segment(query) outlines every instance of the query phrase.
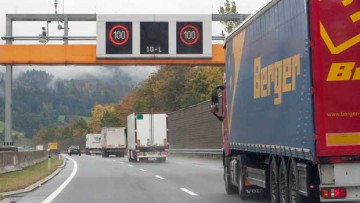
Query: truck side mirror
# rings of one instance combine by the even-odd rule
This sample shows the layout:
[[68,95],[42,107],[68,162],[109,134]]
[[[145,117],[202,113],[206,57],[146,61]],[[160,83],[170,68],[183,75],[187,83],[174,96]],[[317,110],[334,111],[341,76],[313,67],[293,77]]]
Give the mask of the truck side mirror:
[[218,94],[217,89],[214,89],[212,92],[211,98],[212,102],[212,104],[217,104],[218,102]]
[[223,117],[219,115],[218,114],[219,109],[218,108],[219,98],[218,93],[218,89],[223,90],[224,88],[223,86],[219,86],[217,87],[212,91],[211,100],[211,113],[213,113],[221,122],[223,119]]
[[212,103],[211,104],[211,111],[213,114],[217,114],[218,112],[218,102],[219,98],[218,94],[217,89],[214,89],[212,92],[211,99]]

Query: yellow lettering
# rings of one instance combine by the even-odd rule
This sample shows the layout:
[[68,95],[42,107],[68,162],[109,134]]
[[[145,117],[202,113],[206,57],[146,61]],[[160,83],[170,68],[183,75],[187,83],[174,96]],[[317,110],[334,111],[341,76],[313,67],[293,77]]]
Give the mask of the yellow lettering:
[[263,68],[262,70],[261,68],[261,97],[265,97],[268,96],[267,91],[268,93],[267,88],[268,88],[267,85],[267,79],[268,81],[267,75],[268,77],[267,72],[267,68]]
[[291,83],[287,83],[287,79],[291,77],[291,69],[292,71],[291,63],[291,59],[290,57],[283,60],[283,77],[282,82],[283,92],[287,92],[291,91]]
[[360,80],[360,67],[359,67],[355,69],[355,72],[353,76],[352,80]]
[[[261,67],[261,57],[254,58],[254,92],[253,96],[255,100],[256,99],[265,97],[273,95],[274,101],[274,105],[278,105],[282,104],[282,94],[286,92],[290,92],[296,90],[296,82],[297,78],[300,74],[300,58],[301,58],[300,54],[297,54],[282,60],[280,60],[265,67]],[[360,79],[360,66],[356,76]]]
[[254,98],[257,99],[255,98],[260,98],[260,78],[261,74],[260,76],[261,62],[261,57],[259,57],[254,60]]
[[270,64],[272,65],[269,65],[267,69],[268,69],[268,84],[267,88],[268,94],[266,95],[270,95],[271,89],[271,82],[274,82],[274,64]]
[[296,88],[296,76],[299,75],[300,75],[300,54],[293,56],[292,59],[292,90],[294,91]]
[[279,61],[275,63],[275,69],[274,86],[274,91],[276,95],[277,93],[277,98],[274,99],[274,104],[277,105],[281,104],[282,100],[282,67],[282,61]]
[[350,80],[352,75],[352,70],[354,69],[355,65],[355,63],[353,62],[347,62],[345,63],[333,63],[330,69],[327,79],[327,81],[343,81]]

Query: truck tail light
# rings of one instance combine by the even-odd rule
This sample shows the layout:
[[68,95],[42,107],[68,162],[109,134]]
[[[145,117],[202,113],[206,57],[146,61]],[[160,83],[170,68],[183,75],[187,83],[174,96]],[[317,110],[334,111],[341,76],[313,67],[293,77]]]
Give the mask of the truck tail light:
[[247,180],[245,180],[244,183],[245,186],[252,186],[252,184]]
[[161,156],[167,156],[169,154],[165,151],[162,151],[161,154]]
[[345,198],[347,195],[346,189],[344,188],[323,188],[321,191],[321,196],[326,199],[330,199]]
[[140,157],[138,156],[143,156],[143,152],[137,152],[137,156]]
[[140,139],[137,139],[137,147],[141,147],[140,146],[141,142],[140,144]]

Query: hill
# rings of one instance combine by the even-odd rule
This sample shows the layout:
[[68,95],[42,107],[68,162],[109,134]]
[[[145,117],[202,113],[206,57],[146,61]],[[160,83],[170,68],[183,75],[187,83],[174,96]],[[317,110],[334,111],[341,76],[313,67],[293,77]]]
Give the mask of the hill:
[[[44,71],[34,70],[29,70],[19,74],[13,81],[13,90],[12,94],[13,102],[13,129],[24,133],[25,137],[30,138],[41,128],[45,126],[53,126],[65,123],[74,115],[87,117],[91,116],[91,108],[97,103],[116,103],[131,91],[133,84],[128,84],[129,78],[122,79],[121,75],[113,75],[99,79],[95,77],[89,77],[81,79],[64,79],[56,78],[55,76]],[[5,84],[4,74],[0,72],[0,104],[3,108],[0,108],[0,121],[4,121],[4,94]]]

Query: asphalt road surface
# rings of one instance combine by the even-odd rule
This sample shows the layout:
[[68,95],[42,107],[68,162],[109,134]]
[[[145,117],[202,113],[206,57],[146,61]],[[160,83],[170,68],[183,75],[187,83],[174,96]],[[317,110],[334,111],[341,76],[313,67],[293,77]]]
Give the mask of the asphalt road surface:
[[[37,203],[42,202],[46,203],[50,202],[57,203],[85,203],[116,202],[139,203],[139,202],[154,203],[164,202],[169,203],[183,203],[188,202],[205,203],[241,203],[237,195],[227,195],[224,189],[222,164],[220,160],[211,160],[203,159],[171,157],[164,163],[141,162],[137,163],[128,162],[127,158],[103,158],[100,156],[78,156],[74,155],[67,161],[67,165],[56,177],[34,191],[10,197],[9,201],[19,203]],[[249,200],[241,202],[247,203],[255,203],[270,202],[266,200]]]

